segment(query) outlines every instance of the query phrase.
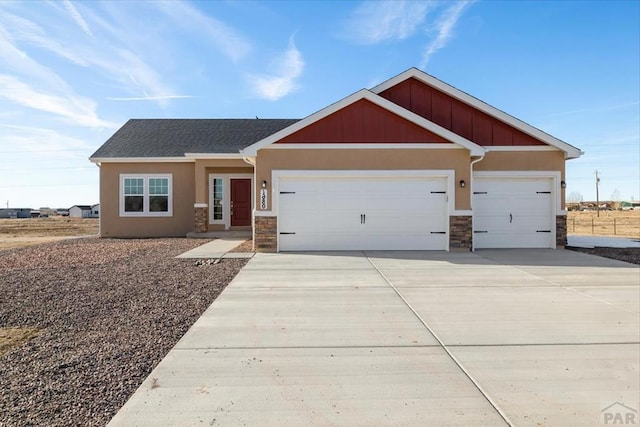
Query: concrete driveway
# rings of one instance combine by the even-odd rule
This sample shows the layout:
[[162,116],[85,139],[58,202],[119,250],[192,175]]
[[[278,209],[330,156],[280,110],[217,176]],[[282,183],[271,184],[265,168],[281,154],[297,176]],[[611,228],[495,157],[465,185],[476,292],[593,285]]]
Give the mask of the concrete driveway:
[[485,250],[474,253],[413,252],[360,252],[285,254],[257,254],[158,366],[110,423],[114,426],[151,425],[360,425],[531,425],[600,425],[619,416],[640,423],[640,269],[633,265],[569,251],[539,250]]

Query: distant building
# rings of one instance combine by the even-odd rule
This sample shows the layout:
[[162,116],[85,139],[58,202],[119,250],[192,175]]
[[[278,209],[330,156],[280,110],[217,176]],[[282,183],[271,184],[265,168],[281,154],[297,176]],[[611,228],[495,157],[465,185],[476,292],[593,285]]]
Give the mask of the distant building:
[[93,218],[99,218],[100,214],[100,204],[96,204],[92,206],[91,207],[91,212],[90,217]]
[[69,209],[65,208],[57,208],[56,211],[57,215],[64,216],[69,216]]
[[91,209],[92,207],[88,205],[75,205],[70,208],[69,209],[69,215],[70,217],[79,218],[89,218],[91,215]]
[[47,207],[41,207],[39,210],[40,214],[40,217],[46,217],[55,215],[56,213],[54,209]]
[[31,208],[0,208],[0,218],[30,218]]

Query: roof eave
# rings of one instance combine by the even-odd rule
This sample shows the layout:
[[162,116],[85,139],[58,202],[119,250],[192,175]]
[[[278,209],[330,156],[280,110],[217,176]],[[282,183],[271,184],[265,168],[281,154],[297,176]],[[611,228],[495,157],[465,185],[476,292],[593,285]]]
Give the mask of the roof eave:
[[179,157],[92,157],[88,159],[93,163],[163,163],[188,163],[195,162],[195,158]]

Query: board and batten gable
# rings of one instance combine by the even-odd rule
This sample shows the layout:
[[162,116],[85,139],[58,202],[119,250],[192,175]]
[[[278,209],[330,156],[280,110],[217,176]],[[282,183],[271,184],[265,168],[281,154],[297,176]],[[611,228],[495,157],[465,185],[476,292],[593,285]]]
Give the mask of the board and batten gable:
[[298,143],[448,143],[452,143],[440,136],[404,119],[393,113],[365,99],[361,99],[300,130],[279,140],[275,144]]

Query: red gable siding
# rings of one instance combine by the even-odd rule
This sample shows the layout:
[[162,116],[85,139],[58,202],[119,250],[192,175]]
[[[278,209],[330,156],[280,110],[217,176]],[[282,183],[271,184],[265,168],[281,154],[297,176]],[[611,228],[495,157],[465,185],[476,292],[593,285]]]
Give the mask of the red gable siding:
[[379,95],[445,128],[481,146],[506,146],[545,145],[544,143],[472,107],[413,78],[410,78],[380,93]]
[[449,143],[449,141],[410,122],[385,109],[366,100],[362,99],[282,139],[277,143]]

